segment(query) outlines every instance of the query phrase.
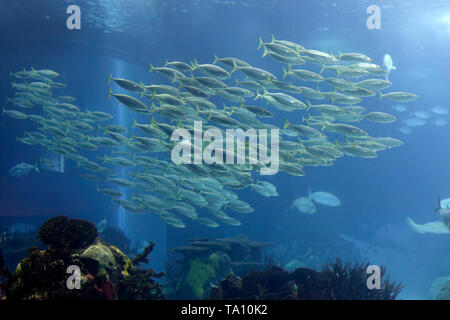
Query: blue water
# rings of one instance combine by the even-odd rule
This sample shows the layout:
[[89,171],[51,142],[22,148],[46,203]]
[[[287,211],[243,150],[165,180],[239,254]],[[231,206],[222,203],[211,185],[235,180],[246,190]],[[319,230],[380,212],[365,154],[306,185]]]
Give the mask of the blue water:
[[[384,54],[390,54],[397,68],[389,75],[393,85],[389,91],[408,91],[420,95],[418,100],[404,104],[409,110],[397,114],[391,107],[396,103],[376,97],[364,99],[363,105],[370,111],[383,111],[397,115],[397,122],[389,124],[360,123],[362,128],[374,136],[392,136],[405,142],[401,147],[379,152],[376,159],[342,157],[327,167],[305,167],[306,177],[297,177],[282,173],[264,179],[276,185],[280,196],[276,198],[265,198],[247,190],[239,192],[239,197],[255,207],[255,212],[241,218],[243,225],[239,227],[224,226],[214,230],[192,224],[183,230],[171,228],[153,216],[139,216],[118,211],[114,203],[96,192],[96,185],[78,178],[74,163],[68,163],[63,174],[42,170],[40,174],[30,174],[19,179],[8,176],[8,169],[20,162],[35,163],[38,148],[16,143],[16,136],[21,136],[28,124],[0,116],[1,143],[0,164],[0,224],[27,223],[38,225],[49,217],[58,214],[88,219],[96,223],[106,217],[109,223],[122,229],[135,244],[144,239],[158,243],[150,265],[157,270],[162,270],[170,248],[184,243],[185,238],[203,236],[214,238],[244,234],[253,240],[274,242],[280,247],[296,242],[332,244],[344,234],[379,248],[378,253],[367,256],[372,264],[385,264],[391,279],[407,284],[400,298],[426,299],[431,282],[439,276],[448,276],[450,271],[449,235],[414,234],[404,222],[408,215],[420,224],[439,219],[434,210],[437,197],[450,197],[450,171],[448,167],[450,134],[449,126],[436,126],[431,121],[422,127],[412,128],[412,134],[404,134],[398,130],[413,111],[430,109],[438,105],[449,108],[448,71],[450,67],[450,5],[444,1],[334,1],[290,0],[212,1],[208,0],[178,1],[119,0],[115,1],[76,1],[82,11],[82,29],[71,31],[65,27],[67,1],[0,1],[0,94],[3,107],[12,92],[8,73],[31,67],[53,69],[61,75],[58,81],[68,84],[63,94],[75,96],[78,107],[111,112],[121,123],[129,123],[133,117],[112,99],[106,99],[109,74],[140,82],[162,82],[160,77],[148,73],[149,63],[159,66],[164,64],[165,59],[211,63],[215,53],[221,57],[232,56],[269,71],[282,78],[281,64],[269,57],[261,58],[262,50],[256,51],[260,35],[268,42],[273,34],[278,39],[294,41],[308,48],[334,53],[343,52],[361,52],[373,58],[374,62],[381,65]],[[306,195],[309,188],[333,193],[341,199],[342,207],[320,207],[316,215],[306,216],[290,208],[293,199]],[[369,30],[366,26],[366,8],[373,3],[381,7],[381,30]],[[285,117],[296,124],[302,119],[297,113],[277,113],[271,122],[280,126]]]

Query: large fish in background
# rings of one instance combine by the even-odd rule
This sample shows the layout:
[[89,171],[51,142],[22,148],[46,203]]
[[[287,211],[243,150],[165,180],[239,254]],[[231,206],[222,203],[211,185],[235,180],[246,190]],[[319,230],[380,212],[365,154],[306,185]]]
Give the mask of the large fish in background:
[[392,70],[396,70],[396,68],[393,64],[393,62],[391,57],[389,54],[385,54],[383,60],[383,68],[385,69],[386,73],[386,80],[389,81],[388,77],[390,73]]
[[439,196],[438,201],[438,207],[434,210],[440,214],[441,221],[434,221],[423,224],[418,224],[413,221],[410,217],[407,217],[407,222],[411,229],[416,232],[419,233],[446,234],[450,234],[450,198],[445,199],[441,200]]

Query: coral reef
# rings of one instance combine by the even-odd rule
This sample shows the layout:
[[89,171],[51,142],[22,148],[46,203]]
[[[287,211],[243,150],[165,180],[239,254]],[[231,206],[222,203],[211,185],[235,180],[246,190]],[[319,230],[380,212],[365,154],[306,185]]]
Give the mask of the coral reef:
[[218,287],[211,290],[210,299],[235,299],[256,300],[269,299],[328,300],[352,300],[356,299],[369,300],[394,300],[403,288],[403,284],[391,283],[389,277],[384,278],[386,270],[381,266],[382,281],[381,289],[368,289],[366,284],[368,263],[354,264],[342,264],[338,258],[335,263],[323,265],[321,272],[306,268],[299,268],[291,272],[276,266],[270,266],[264,271],[252,271],[241,279],[232,275],[225,278]]
[[360,261],[361,257],[357,248],[356,248],[350,243],[339,238],[334,238],[333,241],[306,241],[302,240],[291,242],[288,244],[278,245],[268,250],[268,254],[273,256],[273,260],[278,261],[283,268],[287,270],[294,270],[298,268],[308,268],[316,270],[320,270],[323,265],[330,261],[334,261],[338,257],[345,261]]
[[9,275],[9,273],[5,266],[4,260],[1,250],[0,253],[0,299],[1,301],[4,297],[6,286],[5,282]]
[[[58,216],[50,219],[41,226],[38,235],[43,242],[50,246],[42,251],[35,247],[29,249],[29,255],[20,262],[15,271],[9,275],[5,291],[8,300],[53,299],[82,299],[97,300],[144,299],[163,299],[162,288],[154,279],[164,276],[149,269],[139,269],[133,263],[120,249],[105,242],[97,236],[97,231],[94,225],[87,221],[76,219],[70,219],[64,216]],[[80,289],[69,289],[68,282],[69,275],[67,271],[69,266],[77,266],[80,271]],[[147,250],[141,259],[146,259],[151,250]]]
[[171,293],[173,298],[183,298],[202,299],[208,296],[211,288],[222,279],[226,276],[232,274],[243,275],[251,270],[256,269],[263,270],[266,265],[261,262],[262,258],[261,248],[272,246],[272,243],[265,243],[255,242],[250,240],[244,236],[240,235],[233,238],[227,238],[212,240],[204,238],[188,239],[188,245],[174,248],[173,247],[172,252],[184,255],[181,261],[177,261],[177,268],[168,266],[170,276],[166,285],[173,288],[166,290]]
[[133,264],[141,264],[139,263],[147,264],[149,261],[147,257],[153,250],[153,249],[155,245],[152,241],[148,246],[144,248],[143,252],[137,255],[133,260]]
[[447,280],[441,287],[436,297],[436,300],[450,300],[450,280]]

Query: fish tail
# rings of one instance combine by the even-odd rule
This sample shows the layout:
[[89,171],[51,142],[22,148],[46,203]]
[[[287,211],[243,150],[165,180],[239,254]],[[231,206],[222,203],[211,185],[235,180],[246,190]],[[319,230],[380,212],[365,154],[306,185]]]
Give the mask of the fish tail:
[[309,100],[307,98],[306,102],[307,100],[307,106],[306,111],[310,111],[309,110],[311,107],[312,106]]
[[340,146],[339,143],[339,142],[336,137],[335,142],[335,144],[338,148]]
[[111,83],[112,79],[112,75],[111,72],[107,83],[109,85]]
[[151,72],[155,69],[153,65],[151,63],[150,66],[149,72]]
[[133,123],[131,127],[131,128],[135,128],[137,123],[136,122],[136,121],[133,117]]
[[[379,95],[379,99],[380,101],[383,97],[384,95],[380,92],[382,91],[378,91]],[[386,77],[387,77],[387,76],[386,75]]]
[[264,45],[261,35],[259,38],[259,44],[257,48],[258,51],[261,47],[262,46]]
[[282,66],[283,74],[283,79],[285,79],[288,73],[288,71],[283,67]]
[[276,39],[275,38],[273,34],[271,35],[272,39],[272,40],[270,41],[275,42]]
[[284,129],[288,128],[290,124],[288,120],[289,119],[285,119],[283,125],[282,129],[283,128]]
[[193,71],[198,68],[199,65],[197,60],[195,58],[193,63],[192,61],[191,63],[192,67],[192,71]]
[[268,51],[266,47],[263,48],[264,51],[262,57],[263,59],[268,53]]
[[39,173],[38,162],[36,162],[34,168],[37,173]]
[[255,99],[253,100],[256,100],[262,97],[262,96],[259,92],[258,90],[256,93]]
[[237,64],[234,60],[233,63],[233,68],[230,73],[234,73],[232,72],[236,71],[237,67]]
[[324,63],[321,67],[321,69],[319,73],[320,74],[322,74],[325,69],[326,65]]
[[164,67],[167,67],[169,63],[167,59],[166,57]]
[[216,64],[217,63],[219,58],[218,59],[216,52],[214,55],[214,59],[213,64]]
[[108,93],[107,98],[111,97],[112,93],[112,91],[110,87],[108,87]]

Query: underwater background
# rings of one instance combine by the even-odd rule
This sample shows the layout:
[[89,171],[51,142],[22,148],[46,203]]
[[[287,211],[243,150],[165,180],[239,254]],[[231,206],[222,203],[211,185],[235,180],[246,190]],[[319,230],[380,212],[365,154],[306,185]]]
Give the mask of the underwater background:
[[[259,0],[237,1],[202,0],[184,1],[64,1],[0,1],[0,94],[3,108],[13,93],[9,73],[32,67],[55,70],[60,74],[58,81],[68,84],[63,93],[76,97],[76,106],[111,113],[120,125],[129,126],[134,116],[112,99],[106,99],[108,76],[146,82],[157,81],[154,74],[148,72],[149,65],[162,66],[166,60],[193,61],[212,63],[214,56],[238,58],[282,77],[281,64],[268,57],[261,59],[262,50],[257,50],[259,36],[268,42],[271,37],[295,42],[326,53],[357,52],[371,56],[374,63],[382,65],[384,54],[391,55],[396,67],[389,76],[393,91],[415,92],[421,98],[405,104],[407,111],[397,112],[394,108],[398,103],[374,97],[363,101],[364,108],[394,114],[398,121],[388,124],[364,123],[361,127],[374,136],[390,136],[404,141],[402,146],[381,152],[372,160],[346,156],[337,160],[331,166],[307,167],[303,177],[289,175],[283,172],[263,178],[277,187],[279,197],[263,197],[249,190],[237,191],[239,198],[249,203],[255,210],[251,214],[238,216],[243,224],[237,227],[224,225],[214,229],[190,222],[185,229],[172,228],[153,215],[137,215],[123,210],[96,190],[96,184],[79,178],[75,163],[67,161],[63,171],[43,170],[19,178],[8,175],[10,168],[21,162],[33,164],[40,158],[40,149],[15,142],[27,128],[26,124],[4,116],[0,117],[1,142],[0,167],[0,225],[6,230],[32,225],[37,229],[48,218],[60,214],[97,223],[106,218],[107,225],[122,230],[135,250],[146,240],[156,243],[150,262],[151,268],[162,272],[175,258],[171,249],[185,244],[188,238],[222,238],[243,235],[254,241],[274,243],[272,247],[264,249],[264,258],[284,266],[308,251],[301,265],[316,268],[339,257],[344,261],[361,261],[366,258],[371,264],[385,265],[392,280],[405,283],[400,299],[430,299],[429,289],[435,279],[450,275],[449,234],[420,234],[413,231],[406,222],[408,216],[418,223],[440,220],[435,211],[438,197],[450,198],[450,172],[448,168],[450,133],[448,125],[435,125],[436,118],[450,120],[446,114],[438,116],[431,111],[436,106],[449,108],[448,71],[450,67],[450,4],[445,1],[341,1]],[[293,200],[307,195],[309,190],[331,192],[343,202],[339,207],[318,206],[316,214],[306,215],[291,207]],[[82,14],[81,30],[68,30],[66,9],[71,3],[80,6]],[[377,4],[381,9],[381,29],[368,30],[366,8]],[[431,115],[424,125],[410,127],[406,122],[418,109]],[[267,122],[281,126],[286,113],[275,113]],[[302,118],[289,113],[288,119],[298,124]]]

